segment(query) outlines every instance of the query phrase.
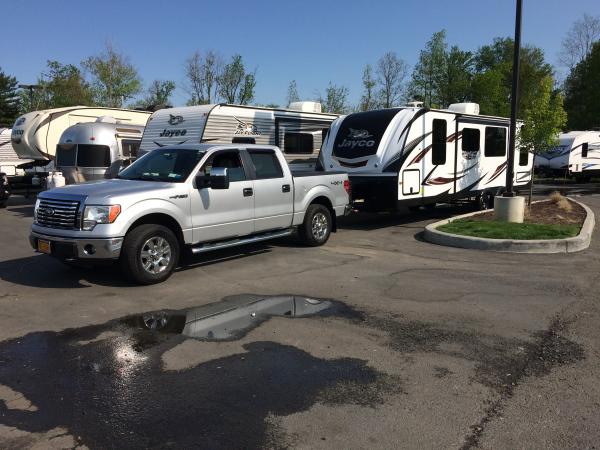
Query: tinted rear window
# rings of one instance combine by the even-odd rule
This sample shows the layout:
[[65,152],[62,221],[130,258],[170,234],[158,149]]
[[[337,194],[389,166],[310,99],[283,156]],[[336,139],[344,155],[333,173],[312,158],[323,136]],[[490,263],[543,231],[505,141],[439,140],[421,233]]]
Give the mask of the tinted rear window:
[[56,167],[70,167],[75,166],[76,156],[76,144],[58,144],[56,152]]
[[250,151],[249,153],[255,168],[256,176],[257,179],[266,179],[279,178],[283,177],[283,172],[276,155],[271,151]]
[[110,167],[110,150],[108,146],[99,145],[79,144],[77,151],[77,165],[81,167]]
[[336,136],[333,148],[333,155],[339,157],[352,159],[375,154],[385,131],[393,118],[401,109],[386,109],[359,113],[351,114],[344,119],[340,128]]

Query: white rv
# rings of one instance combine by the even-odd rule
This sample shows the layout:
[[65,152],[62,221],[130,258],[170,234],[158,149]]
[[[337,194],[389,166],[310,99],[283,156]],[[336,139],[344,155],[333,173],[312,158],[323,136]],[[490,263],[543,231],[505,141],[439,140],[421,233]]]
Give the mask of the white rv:
[[[408,206],[429,205],[456,199],[475,198],[482,209],[493,206],[493,197],[505,189],[509,133],[509,119],[479,115],[478,104],[453,104],[447,110],[436,110],[419,107],[405,107],[356,113],[340,117],[332,125],[319,157],[318,166],[327,171],[343,170],[349,172],[353,199],[357,207],[372,210],[393,209],[401,205]],[[515,186],[521,188],[530,183],[533,157],[525,151],[515,156]]]
[[17,176],[17,175],[21,176],[25,174],[24,168],[22,166],[27,164],[32,161],[20,159],[12,147],[11,142],[11,129],[5,128],[0,128],[0,172],[4,173],[9,177]]
[[244,143],[270,145],[275,145],[281,148],[288,162],[294,164],[295,168],[314,168],[321,144],[331,124],[339,116],[332,114],[321,113],[320,103],[312,102],[298,102],[290,105],[291,109],[279,109],[223,104],[215,104],[165,109],[160,110],[152,114],[145,129],[140,150],[141,154],[166,145],[189,143]]
[[558,136],[559,144],[548,151],[536,156],[535,161],[535,168],[550,175],[573,175],[578,178],[583,179],[588,179],[592,176],[600,175],[600,131],[572,131],[567,133],[562,133]]
[[150,116],[151,112],[111,108],[77,106],[29,112],[16,120],[11,133],[11,140],[13,147],[19,158],[31,159],[35,161],[37,165],[45,165],[54,159],[57,145],[61,136],[65,129],[78,123],[93,122],[101,116],[111,116],[119,123],[123,125],[132,125],[145,126],[146,122]]
[[105,116],[99,118],[94,122],[79,123],[68,128],[63,132],[56,149],[55,166],[63,175],[67,184],[71,184],[105,178],[112,178],[117,175],[120,170],[130,164],[137,156],[143,132],[145,126],[118,123],[113,117]]

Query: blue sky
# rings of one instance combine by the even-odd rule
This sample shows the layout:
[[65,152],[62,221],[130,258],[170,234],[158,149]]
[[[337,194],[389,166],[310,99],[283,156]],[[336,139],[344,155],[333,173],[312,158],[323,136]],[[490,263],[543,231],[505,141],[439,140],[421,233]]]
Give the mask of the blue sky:
[[[385,51],[394,51],[412,66],[417,60],[419,51],[434,32],[446,28],[448,44],[456,44],[465,49],[473,50],[499,36],[512,36],[514,29],[514,0],[399,1],[388,0],[252,1],[123,1],[46,1],[30,0],[2,4],[3,17],[0,44],[0,67],[23,83],[35,82],[48,59],[77,64],[86,57],[101,51],[108,40],[130,57],[147,85],[154,79],[172,79],[179,85],[172,101],[176,105],[185,104],[183,63],[196,50],[214,49],[227,58],[234,53],[241,53],[248,68],[257,70],[256,102],[284,104],[289,81],[296,78],[302,99],[312,99],[318,91],[323,92],[329,81],[350,88],[350,103],[357,103],[361,92],[361,74],[366,63],[374,63]],[[556,63],[561,40],[572,23],[586,13],[600,16],[600,0],[524,0],[523,41],[543,48],[549,62]]]

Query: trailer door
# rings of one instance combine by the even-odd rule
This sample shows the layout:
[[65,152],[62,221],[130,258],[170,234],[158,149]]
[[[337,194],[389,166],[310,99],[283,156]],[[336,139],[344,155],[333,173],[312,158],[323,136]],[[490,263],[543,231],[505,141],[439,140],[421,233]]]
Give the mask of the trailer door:
[[459,197],[465,197],[469,196],[469,192],[477,188],[479,182],[484,174],[482,170],[484,127],[478,124],[458,122],[457,131],[458,138],[455,148],[455,161],[454,186],[455,194]]

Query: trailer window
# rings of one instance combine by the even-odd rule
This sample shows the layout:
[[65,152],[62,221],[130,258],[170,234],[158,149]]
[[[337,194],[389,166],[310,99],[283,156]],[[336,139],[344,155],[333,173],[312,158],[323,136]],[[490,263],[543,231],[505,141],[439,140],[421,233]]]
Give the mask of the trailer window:
[[127,158],[137,158],[139,149],[140,147],[141,141],[137,140],[122,140],[121,142],[122,152],[123,156]]
[[462,138],[461,151],[469,153],[477,153],[480,149],[480,130],[472,128],[464,128],[462,131]]
[[58,144],[56,152],[56,167],[72,167],[76,165],[76,144]]
[[79,144],[77,150],[77,166],[82,167],[109,167],[111,162],[110,155],[110,148],[107,146],[101,145]]
[[264,179],[283,178],[283,171],[275,153],[271,151],[249,151],[250,156],[254,165],[256,174],[256,179]]
[[312,134],[306,133],[294,133],[286,132],[284,138],[284,152],[294,154],[312,154],[314,150],[314,139]]
[[519,154],[519,166],[527,166],[529,162],[529,152],[525,149],[520,149]]
[[438,119],[434,119],[432,126],[432,164],[437,165],[442,165],[446,163],[447,133],[447,124],[446,120]]
[[588,156],[588,152],[589,146],[587,142],[582,144],[582,156],[583,158],[587,158]]
[[506,128],[498,127],[485,127],[485,148],[484,152],[485,156],[494,157],[506,156],[506,140],[507,132]]
[[201,170],[206,175],[210,175],[212,168],[226,168],[231,182],[245,181],[247,177],[238,151],[228,151],[226,152],[221,152],[217,153],[205,164]]

